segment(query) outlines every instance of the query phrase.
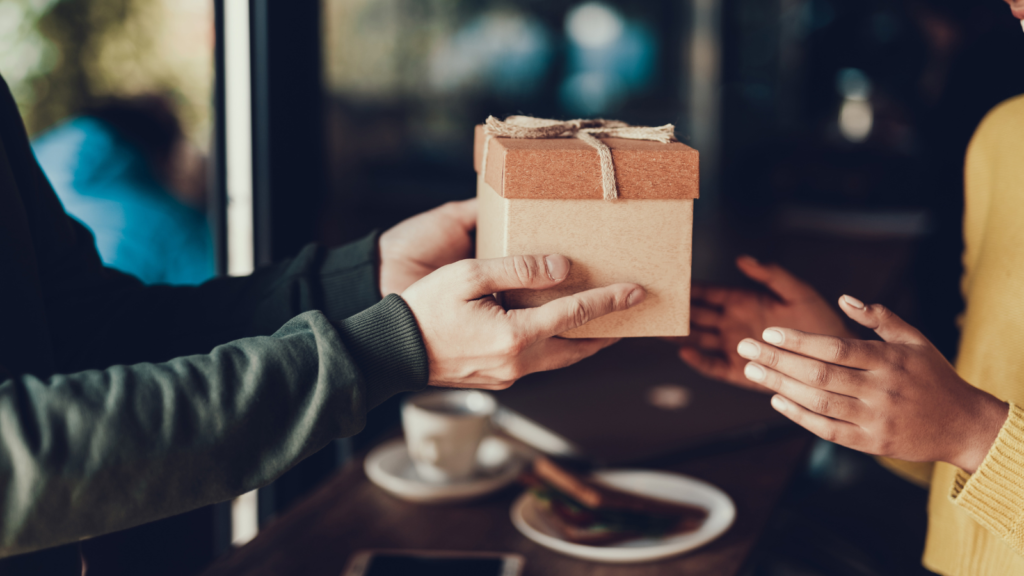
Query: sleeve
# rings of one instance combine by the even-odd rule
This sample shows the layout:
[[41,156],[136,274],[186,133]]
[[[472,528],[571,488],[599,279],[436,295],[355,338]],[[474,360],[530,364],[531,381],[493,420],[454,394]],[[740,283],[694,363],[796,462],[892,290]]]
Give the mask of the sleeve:
[[261,269],[246,278],[217,278],[198,286],[144,285],[134,277],[102,266],[93,247],[90,233],[72,218],[64,217],[64,225],[71,229],[71,241],[63,243],[46,259],[41,259],[40,280],[58,368],[63,373],[118,364],[165,361],[175,357],[207,351],[219,344],[245,337],[270,334],[299,313],[320,309],[329,319],[336,322],[368,308],[381,299],[377,285],[377,236],[375,232],[356,242],[329,251],[310,244],[295,257]]
[[982,464],[973,475],[958,469],[949,496],[953,503],[963,509],[980,524],[1003,540],[1018,554],[1024,554],[1024,409],[1011,403],[1009,414],[993,445]]
[[0,557],[23,553],[129,527],[227,499],[266,484],[332,439],[354,434],[363,427],[367,411],[395,393],[425,387],[428,375],[426,355],[415,319],[400,297],[393,295],[363,312],[335,324],[318,310],[299,315],[270,336],[246,338],[218,346],[208,354],[185,357],[158,364],[122,365],[41,379],[28,375],[7,378],[0,386]]

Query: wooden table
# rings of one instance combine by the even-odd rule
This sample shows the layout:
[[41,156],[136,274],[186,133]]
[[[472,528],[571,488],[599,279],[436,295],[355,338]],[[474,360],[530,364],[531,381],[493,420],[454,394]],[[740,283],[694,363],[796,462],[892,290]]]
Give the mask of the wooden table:
[[811,441],[808,434],[800,432],[719,453],[694,456],[664,468],[698,477],[719,486],[734,499],[738,512],[736,523],[723,537],[692,553],[656,563],[633,565],[604,565],[569,558],[543,548],[520,535],[508,519],[511,503],[521,489],[513,487],[480,501],[455,505],[433,506],[411,504],[392,497],[365,479],[360,458],[340,471],[314,494],[265,528],[256,539],[209,568],[205,576],[307,575],[312,576],[338,576],[353,551],[370,548],[512,551],[526,556],[526,574],[533,576],[580,575],[603,576],[628,575],[645,576],[674,574],[727,576],[737,574],[753,548],[794,471],[801,465]]

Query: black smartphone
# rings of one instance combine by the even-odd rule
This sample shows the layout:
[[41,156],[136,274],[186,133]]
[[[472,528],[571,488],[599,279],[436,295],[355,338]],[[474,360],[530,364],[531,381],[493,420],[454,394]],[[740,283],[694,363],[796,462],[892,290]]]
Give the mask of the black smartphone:
[[368,550],[355,553],[341,576],[521,576],[525,558],[518,554],[494,552],[419,551],[397,550]]

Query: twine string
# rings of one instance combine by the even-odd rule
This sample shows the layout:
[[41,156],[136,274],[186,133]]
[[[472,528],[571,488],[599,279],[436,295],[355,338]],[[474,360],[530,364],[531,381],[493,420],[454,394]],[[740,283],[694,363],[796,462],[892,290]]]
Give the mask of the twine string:
[[576,138],[596,149],[600,161],[603,196],[604,200],[614,200],[618,198],[618,193],[611,150],[600,138],[612,137],[625,139],[654,141],[666,144],[675,141],[674,126],[670,124],[656,127],[632,126],[617,120],[595,119],[579,119],[562,121],[524,116],[510,116],[503,121],[489,115],[485,123],[484,130],[486,136],[483,151],[481,169],[481,177],[485,174],[490,141],[495,137],[530,139],[565,138]]

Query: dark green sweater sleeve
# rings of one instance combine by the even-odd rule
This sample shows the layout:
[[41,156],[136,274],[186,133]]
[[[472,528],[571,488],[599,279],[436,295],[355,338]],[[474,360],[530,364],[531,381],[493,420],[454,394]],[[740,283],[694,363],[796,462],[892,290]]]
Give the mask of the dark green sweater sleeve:
[[48,311],[47,318],[58,369],[64,372],[122,364],[164,361],[179,356],[204,352],[221,343],[245,337],[271,334],[293,317],[309,310],[319,310],[336,323],[375,304],[380,298],[377,282],[377,233],[373,233],[353,243],[331,250],[311,244],[294,257],[260,269],[249,277],[215,279],[199,286],[146,286],[133,277],[102,266],[95,252],[91,233],[61,212],[61,229],[68,228],[68,241],[60,243],[61,256],[40,261],[43,271],[42,288]]
[[207,354],[188,356],[157,364],[122,365],[44,378],[22,375],[0,382],[0,514],[0,557],[21,553],[122,529],[227,499],[267,483],[332,439],[353,434],[363,427],[367,411],[394,393],[426,386],[428,372],[426,357],[415,319],[399,296],[392,296],[350,318],[335,323],[316,310],[294,318],[270,336],[245,338],[219,346]]
[[143,286],[137,279],[102,266],[89,231],[65,214],[32,154],[13,99],[0,78],[0,557],[26,552],[136,525],[231,497],[264,484],[334,438],[350,435],[363,428],[367,411],[396,392],[426,386],[427,359],[415,319],[399,296],[379,300],[377,284],[377,240],[375,235],[332,251],[310,245],[294,258],[260,270],[250,277],[217,279],[198,287]]

